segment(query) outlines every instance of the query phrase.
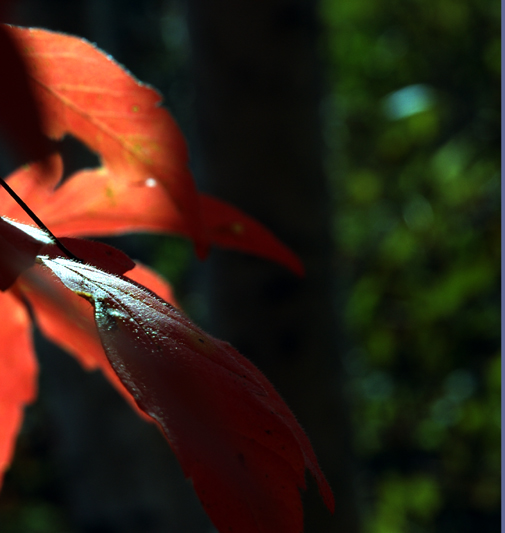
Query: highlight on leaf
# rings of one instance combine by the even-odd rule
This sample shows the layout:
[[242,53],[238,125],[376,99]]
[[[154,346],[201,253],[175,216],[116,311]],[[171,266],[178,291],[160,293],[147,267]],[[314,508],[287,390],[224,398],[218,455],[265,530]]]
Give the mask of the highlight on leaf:
[[305,488],[304,472],[307,467],[317,481],[323,500],[331,511],[334,506],[333,495],[320,469],[309,441],[293,415],[273,387],[257,368],[228,344],[211,337],[195,325],[184,315],[150,291],[132,281],[68,259],[40,257],[39,262],[53,272],[67,288],[92,303],[97,327],[106,356],[123,384],[132,395],[138,406],[158,423],[178,457],[186,476],[191,477],[196,491],[206,511],[218,529],[246,532],[285,533],[303,530],[303,515],[299,488]]
[[0,217],[0,291],[4,291],[10,287],[22,272],[34,265],[36,257],[43,247],[54,242],[45,232],[37,228],[17,223],[4,217]]
[[161,96],[153,89],[138,81],[111,58],[84,39],[45,30],[3,26],[4,29],[22,51],[34,95],[42,115],[45,132],[51,139],[61,139],[67,132],[78,138],[101,157],[103,165],[115,179],[140,184],[151,178],[167,189],[173,207],[185,221],[200,256],[204,256],[208,247],[199,210],[197,191],[188,167],[188,153],[184,137],[170,114],[160,106]]

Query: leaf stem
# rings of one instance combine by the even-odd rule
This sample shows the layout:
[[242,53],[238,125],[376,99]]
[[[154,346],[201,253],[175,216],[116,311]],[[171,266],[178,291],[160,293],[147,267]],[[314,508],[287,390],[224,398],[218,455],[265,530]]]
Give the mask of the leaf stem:
[[0,177],[0,184],[14,200],[42,230],[46,232],[54,241],[56,246],[66,255],[71,259],[78,260],[76,261],[83,262],[66,248],[63,244],[48,228],[42,221],[29,207],[6,182],[3,177]]

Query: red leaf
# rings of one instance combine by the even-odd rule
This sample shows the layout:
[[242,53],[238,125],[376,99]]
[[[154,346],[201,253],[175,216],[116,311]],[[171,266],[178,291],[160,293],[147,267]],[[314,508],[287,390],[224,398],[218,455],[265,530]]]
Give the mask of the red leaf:
[[154,89],[140,83],[108,56],[83,39],[43,30],[8,27],[7,31],[23,51],[33,89],[42,112],[47,133],[51,138],[60,139],[67,133],[72,134],[101,156],[104,165],[115,179],[128,181],[139,186],[154,180],[167,190],[181,217],[185,219],[187,227],[200,255],[205,253],[207,246],[199,210],[197,191],[188,167],[188,155],[185,141],[178,127],[167,111],[160,107],[161,97]]
[[170,285],[162,277],[146,266],[137,263],[134,269],[128,272],[126,277],[138,284],[142,285],[170,304],[176,307],[180,307],[177,301]]
[[24,405],[34,400],[36,389],[37,366],[31,342],[30,319],[23,305],[10,293],[0,293],[0,435],[0,488],[2,483],[3,472],[7,469],[12,459],[15,441],[21,426]]
[[309,441],[289,409],[265,377],[247,360],[226,343],[212,338],[188,320],[184,315],[143,287],[88,266],[64,259],[41,258],[41,262],[53,271],[68,288],[92,303],[101,340],[110,363],[141,409],[158,422],[178,457],[186,475],[192,478],[197,493],[211,519],[221,531],[239,531],[243,533],[290,533],[303,530],[303,518],[299,488],[305,488],[304,471],[307,467],[315,477],[326,505],[333,511],[333,495],[320,469]]
[[205,223],[211,242],[219,246],[249,253],[274,261],[287,267],[300,276],[304,276],[304,267],[297,255],[284,245],[264,226],[238,209],[227,203],[207,195],[201,195],[202,209]]
[[[191,236],[185,221],[176,210],[169,208],[172,201],[167,191],[153,180],[140,185],[126,181],[116,181],[106,168],[94,170],[86,170],[75,174],[54,192],[31,197],[31,206],[55,234],[88,235],[106,235],[137,231],[159,231]],[[279,263],[301,276],[305,271],[299,258],[264,226],[235,207],[202,193],[199,197],[208,242],[217,246],[253,254]],[[20,187],[22,182],[34,178],[25,171],[8,178],[14,189]]]
[[16,288],[28,302],[32,308],[37,325],[45,336],[76,357],[83,366],[89,370],[108,366],[98,335],[94,321],[93,315],[88,305],[70,291],[64,289],[58,281],[44,269],[37,265],[36,267],[28,271],[17,280]]
[[[101,369],[106,377],[113,385],[127,400],[143,418],[148,418],[137,406],[131,395],[122,384],[106,358],[97,332],[92,310],[87,302],[62,286],[54,277],[40,267],[36,267],[23,275],[19,280],[16,287],[30,304],[37,324],[44,336],[71,354],[88,370]],[[127,274],[134,280],[141,283],[174,305],[175,301],[170,287],[165,280],[143,265],[137,265]]]

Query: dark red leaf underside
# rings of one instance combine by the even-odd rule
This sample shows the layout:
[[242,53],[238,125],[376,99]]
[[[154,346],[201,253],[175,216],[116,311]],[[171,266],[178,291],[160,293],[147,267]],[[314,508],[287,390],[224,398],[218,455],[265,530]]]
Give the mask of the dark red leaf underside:
[[158,422],[178,457],[186,475],[192,478],[196,490],[207,512],[220,531],[234,531],[242,533],[290,533],[303,531],[303,517],[299,489],[305,487],[304,472],[306,467],[315,476],[325,503],[332,511],[334,503],[331,491],[319,467],[310,443],[287,406],[258,369],[226,343],[212,338],[192,323],[180,312],[142,287],[121,278],[109,275],[94,268],[63,259],[41,258],[42,263],[53,271],[67,287],[92,303],[101,340],[110,363],[141,409]]

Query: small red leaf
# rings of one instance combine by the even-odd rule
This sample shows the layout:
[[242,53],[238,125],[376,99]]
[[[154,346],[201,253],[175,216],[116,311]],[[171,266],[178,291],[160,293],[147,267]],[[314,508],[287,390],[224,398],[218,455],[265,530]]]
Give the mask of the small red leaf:
[[[4,217],[0,217],[0,285],[0,290],[4,291],[11,286],[19,275],[34,264],[37,255],[45,255],[55,258],[64,254],[47,232],[36,227],[13,221]],[[81,260],[103,269],[110,273],[121,275],[135,267],[135,263],[123,252],[113,247],[103,243],[80,239],[68,238],[63,237],[57,240],[69,251]]]
[[181,462],[185,474],[193,479],[195,489],[211,519],[220,530],[247,533],[292,533],[303,529],[303,518],[299,488],[305,488],[304,472],[307,467],[315,477],[326,505],[333,511],[334,502],[331,491],[320,469],[309,441],[289,409],[268,381],[256,367],[226,343],[212,338],[196,326],[181,313],[146,289],[124,278],[109,275],[95,268],[61,258],[53,259],[41,257],[41,262],[53,272],[68,288],[92,303],[101,340],[110,363],[141,409],[158,422]]

